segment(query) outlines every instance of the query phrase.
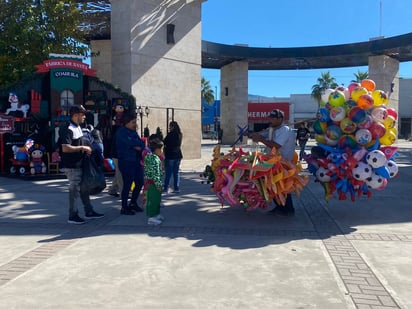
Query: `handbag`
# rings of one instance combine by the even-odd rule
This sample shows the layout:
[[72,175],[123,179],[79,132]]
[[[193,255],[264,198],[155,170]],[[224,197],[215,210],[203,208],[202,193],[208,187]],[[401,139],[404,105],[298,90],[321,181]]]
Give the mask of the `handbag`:
[[83,172],[81,181],[80,188],[81,192],[87,193],[90,195],[95,195],[100,193],[104,190],[106,186],[106,182],[105,177],[102,171],[92,156],[87,156],[83,158],[82,167]]

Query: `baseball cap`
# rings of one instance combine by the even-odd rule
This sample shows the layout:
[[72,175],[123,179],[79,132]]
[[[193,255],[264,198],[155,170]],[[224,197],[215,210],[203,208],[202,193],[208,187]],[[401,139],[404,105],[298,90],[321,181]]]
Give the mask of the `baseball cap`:
[[69,111],[70,115],[73,115],[78,113],[82,113],[84,114],[88,112],[83,106],[84,105],[74,105],[72,106],[71,106]]
[[268,116],[270,118],[284,118],[284,114],[283,111],[282,111],[278,109],[275,109],[271,111]]

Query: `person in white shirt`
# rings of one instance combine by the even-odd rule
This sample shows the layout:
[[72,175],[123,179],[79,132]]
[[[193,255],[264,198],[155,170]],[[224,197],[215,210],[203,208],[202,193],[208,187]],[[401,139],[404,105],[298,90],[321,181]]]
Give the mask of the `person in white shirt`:
[[[274,109],[268,116],[269,124],[269,129],[264,131],[265,132],[248,134],[251,139],[255,142],[260,142],[267,146],[269,150],[275,148],[282,155],[282,159],[291,160],[293,159],[295,152],[295,135],[292,129],[283,123],[284,117],[284,112],[278,109]],[[286,202],[284,206],[280,205],[274,200],[276,207],[269,212],[285,216],[294,215],[295,211],[291,194],[287,194]]]

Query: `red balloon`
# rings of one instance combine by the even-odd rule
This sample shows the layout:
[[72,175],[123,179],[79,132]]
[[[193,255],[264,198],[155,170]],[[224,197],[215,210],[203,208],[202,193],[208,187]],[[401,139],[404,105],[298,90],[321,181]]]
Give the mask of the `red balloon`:
[[387,108],[388,115],[389,115],[395,118],[396,121],[398,117],[398,115],[397,111],[393,108]]
[[368,129],[372,134],[373,139],[380,138],[386,133],[386,129],[384,125],[382,123],[374,121],[372,124]]

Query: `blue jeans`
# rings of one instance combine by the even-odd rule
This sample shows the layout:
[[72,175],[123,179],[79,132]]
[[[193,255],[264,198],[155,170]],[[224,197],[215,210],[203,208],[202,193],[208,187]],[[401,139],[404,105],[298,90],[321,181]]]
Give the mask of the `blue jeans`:
[[82,177],[83,172],[81,168],[65,168],[65,174],[69,182],[69,216],[71,217],[78,214],[78,209],[76,201],[80,198],[84,206],[85,213],[92,211],[94,210],[91,204],[90,199],[89,193],[80,191],[80,184]]
[[135,162],[131,162],[122,160],[118,160],[118,164],[121,174],[123,182],[123,187],[121,192],[122,208],[128,207],[128,198],[130,189],[133,182],[135,183],[134,190],[133,188],[131,199],[131,204],[137,204],[137,200],[140,194],[140,192],[143,186],[144,178],[143,168],[139,161]]
[[181,160],[182,159],[169,160],[171,159],[165,159],[165,174],[164,191],[168,191],[170,181],[173,175],[173,178],[174,190],[177,191],[180,189],[180,178],[179,171]]

